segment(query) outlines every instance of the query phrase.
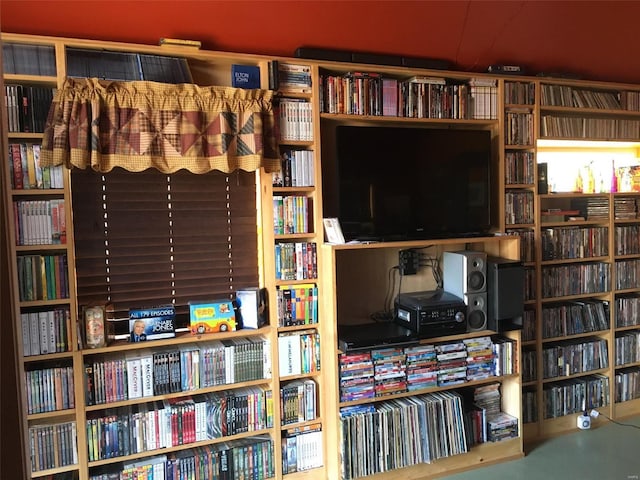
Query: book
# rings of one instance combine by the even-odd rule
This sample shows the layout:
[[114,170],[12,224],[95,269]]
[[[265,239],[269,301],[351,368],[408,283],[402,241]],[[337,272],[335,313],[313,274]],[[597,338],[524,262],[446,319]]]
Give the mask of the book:
[[128,393],[128,399],[142,398],[143,394],[143,381],[140,357],[131,355],[126,358],[127,377]]
[[260,67],[256,66],[248,65],[232,64],[232,86],[237,88],[250,89],[256,89],[260,88]]
[[281,376],[298,375],[302,373],[301,343],[300,334],[296,333],[290,333],[286,334],[279,334],[278,339],[279,371]]

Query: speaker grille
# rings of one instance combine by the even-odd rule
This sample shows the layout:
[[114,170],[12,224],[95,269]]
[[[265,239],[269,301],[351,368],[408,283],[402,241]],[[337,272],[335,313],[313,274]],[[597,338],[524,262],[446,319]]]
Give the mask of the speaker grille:
[[485,330],[487,327],[487,310],[486,293],[473,294],[465,295],[464,300],[467,307],[467,331],[470,332]]
[[468,291],[480,291],[484,290],[485,286],[485,274],[481,271],[472,271],[468,276]]
[[470,313],[467,318],[468,324],[468,328],[472,330],[480,330],[485,329],[486,317],[483,311],[479,310],[475,310]]

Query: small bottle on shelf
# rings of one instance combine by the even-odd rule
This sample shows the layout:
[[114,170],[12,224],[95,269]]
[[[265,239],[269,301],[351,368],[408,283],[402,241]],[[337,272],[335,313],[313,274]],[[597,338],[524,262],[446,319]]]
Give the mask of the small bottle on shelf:
[[614,193],[618,191],[618,178],[614,160],[612,160],[611,163],[611,183],[610,192]]

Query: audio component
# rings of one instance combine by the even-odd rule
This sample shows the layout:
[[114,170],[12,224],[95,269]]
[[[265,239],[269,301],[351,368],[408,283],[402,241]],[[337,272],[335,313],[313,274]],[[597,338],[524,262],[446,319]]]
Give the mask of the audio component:
[[465,294],[463,298],[467,308],[467,332],[473,332],[487,329],[487,293],[485,292]]
[[477,251],[443,252],[443,286],[445,291],[461,298],[466,294],[478,293],[486,291],[486,253]]
[[473,332],[487,329],[487,276],[486,267],[487,253],[479,251],[462,250],[464,251],[443,252],[443,282],[444,290],[462,298],[467,308],[467,332]]
[[440,290],[405,293],[399,294],[395,301],[395,322],[408,328],[417,333],[419,338],[426,338],[462,333],[467,331],[466,316],[467,308],[462,299],[452,294],[439,289]]
[[393,322],[369,322],[369,323],[349,325],[338,325],[338,343],[339,347],[342,352],[350,352],[375,348],[390,347],[405,347],[417,345],[419,341],[417,334],[412,330]]
[[497,332],[523,329],[524,305],[524,281],[525,273],[523,265],[520,261],[507,259],[500,257],[488,256],[487,261],[487,305],[488,328]]

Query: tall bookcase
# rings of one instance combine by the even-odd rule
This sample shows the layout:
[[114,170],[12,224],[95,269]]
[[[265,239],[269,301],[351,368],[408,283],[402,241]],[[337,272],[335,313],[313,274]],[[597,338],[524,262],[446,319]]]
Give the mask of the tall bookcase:
[[[595,408],[613,419],[637,413],[637,392],[628,380],[637,375],[635,357],[623,354],[635,337],[638,328],[626,309],[636,302],[638,284],[634,275],[637,237],[633,236],[637,222],[636,193],[630,173],[637,165],[638,127],[637,86],[524,77],[504,80],[503,102],[505,129],[504,153],[505,231],[521,235],[522,256],[527,270],[525,323],[522,346],[523,406],[523,430],[526,442],[573,430],[579,413]],[[533,158],[531,174],[524,183],[509,178],[514,156],[530,154]],[[509,140],[509,116],[514,109],[525,122],[528,141]],[[580,366],[571,363],[570,357],[583,359]]]
[[[84,444],[85,434],[78,426],[78,407],[83,402],[81,388],[73,388],[81,376],[75,360],[77,345],[75,297],[74,289],[67,286],[74,283],[73,254],[73,233],[71,228],[65,229],[64,225],[71,225],[69,178],[62,168],[48,169],[36,176],[36,167],[46,114],[53,90],[60,85],[62,64],[59,59],[61,52],[55,43],[37,39],[22,38],[14,45],[37,55],[43,61],[26,64],[5,65],[4,82],[7,103],[5,133],[10,155],[4,158],[3,167],[7,173],[4,188],[7,208],[11,208],[10,251],[12,280],[15,287],[12,300],[17,309],[12,329],[16,336],[15,345],[18,357],[18,373],[23,431],[18,438],[25,439],[24,447],[28,453],[32,445],[45,441],[65,447],[65,456],[41,455],[25,463],[26,472],[37,471],[37,475],[57,474],[67,472],[77,473],[82,453],[77,450],[75,437]],[[32,385],[50,382],[49,397],[36,391]],[[35,223],[34,218],[46,218],[51,220]],[[28,103],[17,102],[24,96],[29,99]],[[38,99],[46,93],[44,101]]]
[[501,221],[505,232],[520,237],[520,259],[523,263],[525,271],[525,290],[524,295],[525,305],[521,343],[521,371],[523,386],[522,394],[523,412],[523,433],[526,439],[528,428],[537,418],[537,398],[535,389],[530,388],[535,370],[535,346],[537,318],[536,301],[536,273],[535,228],[537,193],[537,176],[535,143],[536,121],[536,84],[530,81],[518,81],[505,79],[501,84],[502,125],[501,150],[503,154],[503,161],[500,165],[498,182],[504,195],[503,210],[501,214]]
[[[263,225],[265,244],[263,249],[265,270],[270,294],[270,321],[274,328],[273,342],[277,347],[277,387],[280,393],[276,428],[282,460],[278,466],[278,478],[326,477],[324,462],[328,454],[324,441],[326,416],[324,385],[324,364],[325,360],[324,337],[325,321],[319,303],[324,293],[319,284],[322,272],[320,247],[323,243],[320,156],[317,99],[317,67],[303,60],[280,58],[269,61],[269,75],[272,88],[276,89],[275,109],[282,168],[277,174],[264,176],[262,183]],[[288,355],[292,347],[300,354]]]
[[[310,433],[307,449],[324,452],[322,433],[323,409],[320,358],[310,372],[280,375],[278,345],[281,338],[296,338],[300,350],[310,327],[315,332],[313,350],[320,354],[320,321],[312,325],[287,325],[277,312],[277,293],[284,288],[317,284],[319,252],[309,246],[322,243],[319,159],[314,139],[318,138],[315,108],[308,108],[305,123],[308,135],[304,140],[286,138],[280,142],[282,155],[292,149],[312,153],[305,169],[308,183],[274,187],[274,177],[261,171],[256,173],[257,197],[256,233],[259,240],[259,279],[268,294],[270,323],[258,329],[192,336],[181,332],[175,338],[150,342],[141,349],[140,345],[117,340],[106,347],[86,349],[79,339],[79,315],[75,292],[74,245],[69,171],[56,168],[57,188],[15,186],[13,157],[5,157],[7,202],[16,221],[11,223],[11,270],[17,316],[13,319],[18,357],[20,401],[23,406],[20,435],[26,457],[24,468],[30,478],[88,479],[97,474],[122,471],[128,464],[155,464],[157,455],[172,455],[186,462],[196,458],[211,460],[211,450],[236,448],[235,459],[250,458],[245,452],[251,449],[260,477],[295,478],[313,468],[314,474],[324,477],[322,460],[300,458],[290,469],[301,473],[283,473],[283,444],[289,445],[303,434]],[[26,67],[42,66],[35,60],[40,58],[49,71],[4,73],[4,84],[58,88],[66,77],[67,49],[108,51],[128,55],[147,54],[185,58],[195,85],[231,85],[232,65],[258,66],[261,84],[267,89],[269,62],[276,59],[257,56],[206,52],[184,47],[161,47],[6,34],[2,41],[16,46],[15,52],[29,57]],[[205,437],[202,431],[164,446],[147,441],[117,452],[108,450],[106,438],[128,422],[138,422],[148,428],[153,421],[159,428],[161,416],[174,411],[185,423],[196,408],[203,408],[203,395],[234,398],[236,402],[254,402],[258,416],[247,431],[229,432],[218,438]],[[183,384],[162,392],[154,390],[136,398],[122,396],[118,390],[128,369],[164,359],[178,358],[178,369],[199,369],[194,352],[215,355],[218,340],[235,349],[238,362],[241,349],[251,347],[256,373],[240,379],[214,379],[196,389]],[[26,277],[23,257],[45,258],[52,255],[67,256],[64,265],[68,294],[61,297],[25,296]],[[66,240],[50,241],[22,228],[18,216],[21,204],[37,203],[53,202],[65,216]],[[23,315],[58,310],[65,315],[52,317],[52,347],[59,350],[41,353],[22,338]],[[308,203],[303,230],[274,234],[274,196],[291,196]],[[303,421],[285,421],[280,409],[287,386],[312,380],[315,386],[307,396],[314,411]],[[276,266],[275,248],[285,244],[309,247],[305,273],[299,278],[282,277],[283,265]],[[38,143],[42,137],[41,130],[19,131],[18,105],[9,102],[3,132],[9,145]],[[115,389],[95,395],[87,390],[87,376],[100,379],[113,378]],[[294,102],[304,101],[308,107],[313,105],[314,91],[288,92],[281,92]],[[64,405],[56,392],[58,375],[64,375]],[[41,395],[33,389],[40,389],[43,397],[49,395],[44,406],[33,400]],[[235,469],[249,468],[240,462]],[[40,111],[46,117],[48,104]],[[295,117],[291,124],[303,123]],[[25,169],[25,182],[30,179]]]

